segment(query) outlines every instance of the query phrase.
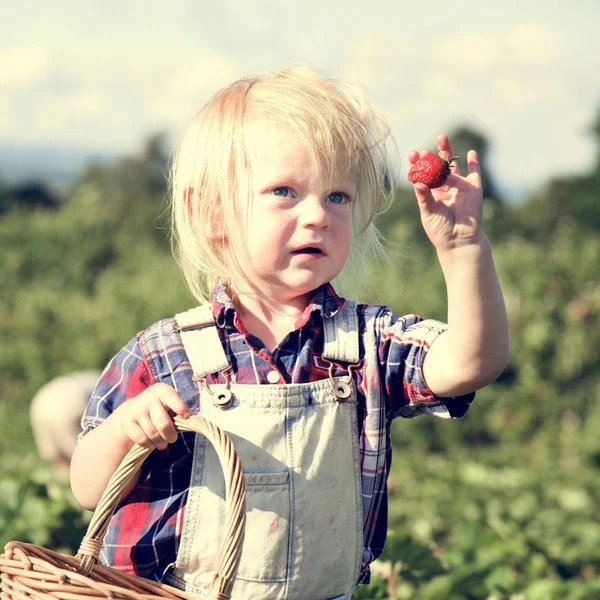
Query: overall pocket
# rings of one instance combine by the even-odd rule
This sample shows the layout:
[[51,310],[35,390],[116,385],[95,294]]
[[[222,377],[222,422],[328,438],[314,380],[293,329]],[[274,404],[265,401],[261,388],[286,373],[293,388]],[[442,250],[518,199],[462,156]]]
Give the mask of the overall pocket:
[[279,473],[245,473],[247,522],[241,561],[237,577],[249,581],[265,582],[286,581],[288,566],[288,553],[290,529],[290,494],[289,471]]

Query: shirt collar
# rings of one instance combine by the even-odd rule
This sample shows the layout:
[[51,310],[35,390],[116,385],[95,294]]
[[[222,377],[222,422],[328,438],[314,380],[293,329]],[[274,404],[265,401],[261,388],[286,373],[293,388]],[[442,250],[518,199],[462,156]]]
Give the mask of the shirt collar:
[[333,287],[329,282],[317,288],[311,302],[304,311],[304,313],[317,311],[320,312],[323,318],[331,318],[341,309],[345,301],[344,299],[337,295]]
[[218,281],[213,288],[210,297],[210,301],[213,315],[218,326],[222,327],[228,324],[233,324],[234,315],[236,311],[232,299],[228,293],[227,288],[224,282]]
[[[313,312],[317,312],[323,318],[331,318],[341,309],[345,301],[342,297],[338,296],[331,284],[327,283],[316,289],[311,301],[296,322],[296,329],[303,327],[310,319]],[[213,315],[217,323],[220,327],[233,324],[236,311],[235,307],[224,282],[220,281],[215,284],[210,297],[210,301]]]

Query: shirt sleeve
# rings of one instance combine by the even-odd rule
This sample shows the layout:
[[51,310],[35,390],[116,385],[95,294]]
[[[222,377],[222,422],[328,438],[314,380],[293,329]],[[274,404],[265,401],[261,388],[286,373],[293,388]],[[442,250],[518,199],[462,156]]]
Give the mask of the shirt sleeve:
[[447,419],[463,417],[466,413],[475,396],[475,392],[455,397],[439,397],[434,395],[427,385],[423,375],[423,363],[431,345],[437,337],[447,330],[447,325],[439,321],[422,318],[416,315],[397,316],[389,315],[388,323],[381,331],[379,346],[379,356],[383,379],[392,417],[403,417],[408,418],[423,414],[427,414]]
[[79,436],[79,440],[90,431],[99,425],[126,400],[135,396],[154,383],[154,379],[143,353],[137,335],[111,360],[102,373],[84,413],[81,422],[82,430]]

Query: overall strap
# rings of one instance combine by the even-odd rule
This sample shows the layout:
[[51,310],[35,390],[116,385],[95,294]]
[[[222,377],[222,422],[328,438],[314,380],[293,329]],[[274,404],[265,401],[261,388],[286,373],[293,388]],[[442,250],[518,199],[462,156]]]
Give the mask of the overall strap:
[[191,365],[194,377],[199,378],[204,377],[209,374],[219,372],[230,366],[221,342],[210,304],[205,304],[175,315],[177,328],[181,333],[182,342]]
[[352,364],[358,363],[360,359],[359,352],[359,327],[356,302],[345,300],[343,307],[333,316],[324,319],[324,346],[322,356],[327,359],[332,361],[345,362]]

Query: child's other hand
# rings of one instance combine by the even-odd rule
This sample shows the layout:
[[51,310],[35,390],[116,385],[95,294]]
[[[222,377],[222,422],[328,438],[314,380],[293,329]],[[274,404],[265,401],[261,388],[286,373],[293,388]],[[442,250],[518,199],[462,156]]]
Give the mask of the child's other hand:
[[[468,174],[461,177],[459,165],[455,162],[451,163],[450,174],[445,183],[439,188],[431,189],[421,182],[413,185],[419,205],[422,223],[427,235],[438,252],[449,250],[462,246],[480,243],[482,236],[482,190],[480,169],[477,154],[474,150],[470,150],[467,155]],[[438,151],[441,157],[448,160],[454,155],[447,135],[441,133],[437,138]],[[428,149],[419,153],[413,150],[409,154],[410,167],[421,157],[431,153]]]
[[177,433],[171,415],[176,414],[186,419],[192,414],[179,395],[172,387],[166,384],[159,383],[152,385],[135,397],[128,400],[118,408],[120,429],[123,435],[135,443],[146,448],[163,450],[177,439]]

